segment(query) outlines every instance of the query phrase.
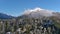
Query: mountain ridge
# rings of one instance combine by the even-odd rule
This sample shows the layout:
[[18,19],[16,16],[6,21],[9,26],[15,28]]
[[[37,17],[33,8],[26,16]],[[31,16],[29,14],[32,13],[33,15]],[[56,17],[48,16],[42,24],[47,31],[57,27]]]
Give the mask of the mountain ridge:
[[2,13],[0,13],[0,19],[8,19],[15,18],[13,16]]
[[28,16],[30,18],[36,18],[43,17],[47,17],[56,16],[54,17],[60,16],[60,13],[49,10],[38,8],[34,8],[36,9],[29,9],[24,11],[23,15],[20,16],[25,16],[23,17]]

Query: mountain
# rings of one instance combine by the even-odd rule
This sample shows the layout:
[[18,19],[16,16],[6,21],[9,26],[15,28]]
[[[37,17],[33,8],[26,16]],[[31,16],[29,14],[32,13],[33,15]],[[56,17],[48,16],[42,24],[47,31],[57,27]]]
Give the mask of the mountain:
[[43,17],[47,17],[56,16],[54,17],[60,16],[60,13],[52,11],[53,10],[49,10],[38,8],[34,8],[36,9],[31,9],[25,10],[22,16],[19,17],[24,18],[28,18],[26,17],[31,18],[38,18]]
[[14,17],[6,14],[0,13],[0,19],[7,19],[14,18]]

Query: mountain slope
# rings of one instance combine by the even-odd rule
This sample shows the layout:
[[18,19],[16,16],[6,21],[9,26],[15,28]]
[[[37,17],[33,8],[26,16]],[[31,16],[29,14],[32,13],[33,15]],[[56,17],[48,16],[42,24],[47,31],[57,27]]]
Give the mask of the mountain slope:
[[0,19],[7,19],[14,18],[14,17],[6,14],[0,13]]
[[56,16],[57,14],[59,17],[58,13],[59,15],[60,13],[59,13],[49,10],[38,8],[33,9],[25,10],[23,14],[21,17],[24,17],[22,16],[26,17],[33,18],[31,17],[35,18],[44,17]]
[[51,16],[53,12],[52,11],[39,8],[35,8],[35,9],[26,10],[24,13],[24,15],[32,15],[30,14],[35,15],[40,15],[47,16]]
[[48,17],[52,17],[52,16],[57,18],[60,19],[60,13],[58,12],[53,11],[44,9],[38,8],[36,8],[34,9],[25,10],[23,14],[23,15],[17,17],[20,18],[41,18]]

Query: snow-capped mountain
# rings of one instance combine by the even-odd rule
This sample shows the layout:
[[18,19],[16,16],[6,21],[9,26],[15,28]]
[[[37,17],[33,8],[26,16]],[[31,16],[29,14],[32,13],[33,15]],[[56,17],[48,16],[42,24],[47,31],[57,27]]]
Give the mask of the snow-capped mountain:
[[54,15],[53,12],[54,11],[44,9],[38,8],[34,8],[36,9],[31,9],[25,10],[23,14],[24,16],[33,17],[38,17],[36,18],[44,16],[48,17]]

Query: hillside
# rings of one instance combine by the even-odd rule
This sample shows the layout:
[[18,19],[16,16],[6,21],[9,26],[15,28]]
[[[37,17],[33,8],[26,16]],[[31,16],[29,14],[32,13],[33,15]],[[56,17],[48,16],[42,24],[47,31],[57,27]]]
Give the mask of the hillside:
[[15,18],[13,16],[1,13],[0,14],[0,19],[8,19]]

